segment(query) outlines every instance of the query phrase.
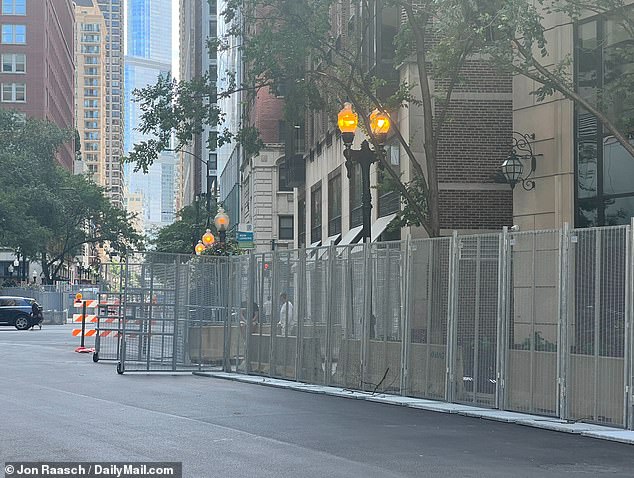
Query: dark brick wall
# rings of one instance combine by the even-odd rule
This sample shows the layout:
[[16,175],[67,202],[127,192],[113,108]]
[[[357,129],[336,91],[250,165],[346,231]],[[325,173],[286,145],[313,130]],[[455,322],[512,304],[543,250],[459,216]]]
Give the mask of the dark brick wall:
[[[493,177],[510,152],[512,141],[513,122],[512,113],[512,99],[503,99],[512,92],[512,81],[510,75],[499,73],[483,60],[469,60],[461,71],[460,82],[454,87],[454,98],[451,102],[446,120],[439,132],[438,157],[438,175],[440,183],[485,184],[495,183]],[[440,210],[441,228],[456,229],[497,229],[512,223],[512,194],[510,190],[488,190],[483,187],[477,190],[440,190]],[[440,79],[434,85],[441,91],[446,87],[448,81]],[[435,120],[440,117],[441,103],[436,103]]]
[[438,151],[438,173],[440,182],[449,182],[484,183],[491,182],[491,176],[500,166],[509,153],[512,142],[512,100],[452,100],[447,121],[440,132]]
[[[454,88],[454,92],[502,93],[512,93],[512,79],[510,75],[501,74],[488,62],[484,60],[467,60],[462,69],[460,75],[460,81]],[[448,81],[444,79],[438,79],[435,83],[437,88],[445,91]]]
[[258,128],[262,141],[267,144],[280,142],[279,129],[279,122],[283,117],[283,99],[279,98],[272,94],[269,88],[262,88],[257,94],[253,107],[252,114],[254,119],[255,125]]
[[510,226],[512,222],[512,192],[497,190],[440,190],[440,216],[441,228],[446,229],[499,229],[505,225]]

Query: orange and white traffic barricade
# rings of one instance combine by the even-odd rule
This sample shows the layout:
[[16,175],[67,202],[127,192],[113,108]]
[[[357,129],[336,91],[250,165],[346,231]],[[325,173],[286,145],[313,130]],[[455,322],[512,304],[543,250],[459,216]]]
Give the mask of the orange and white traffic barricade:
[[81,293],[77,293],[75,297],[74,306],[75,309],[80,309],[82,313],[73,313],[73,324],[81,323],[81,329],[75,328],[72,331],[72,336],[80,336],[80,346],[75,349],[75,352],[82,353],[89,353],[94,352],[94,348],[89,348],[85,346],[85,337],[90,337],[95,336],[97,332],[94,327],[98,320],[95,309],[97,306],[98,301],[94,300],[84,300]]

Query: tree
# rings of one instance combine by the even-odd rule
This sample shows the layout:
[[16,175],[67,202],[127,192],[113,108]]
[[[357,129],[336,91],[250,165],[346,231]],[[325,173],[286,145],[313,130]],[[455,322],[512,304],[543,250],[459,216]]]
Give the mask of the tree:
[[[203,210],[204,205],[203,201],[197,198],[194,203],[185,207],[178,212],[178,218],[175,222],[160,229],[156,238],[153,242],[156,252],[184,254],[194,254],[194,248],[204,233],[207,227],[206,211]],[[243,250],[238,248],[236,241],[228,240],[222,245],[218,240],[219,235],[213,222],[214,217],[217,212],[215,208],[209,215],[209,228],[216,238],[216,242],[201,255],[227,256],[243,254]]]
[[[387,0],[375,3],[377,10],[370,9],[371,2],[361,2],[365,7],[355,19],[351,34],[335,37],[333,21],[350,16],[332,11],[343,3],[333,0],[230,0],[222,14],[230,26],[227,37],[209,41],[209,47],[220,51],[229,48],[230,37],[239,37],[248,74],[240,85],[229,71],[225,89],[217,91],[214,77],[203,76],[188,82],[179,82],[164,77],[154,86],[135,92],[142,109],[142,132],[155,134],[159,139],[140,144],[128,159],[144,169],[168,143],[173,130],[181,146],[202,131],[203,125],[222,126],[225,115],[216,105],[216,99],[242,92],[249,97],[262,88],[272,88],[285,92],[287,124],[298,124],[305,109],[324,112],[332,121],[343,101],[351,101],[363,122],[362,127],[374,143],[367,119],[374,108],[389,114],[412,105],[420,106],[424,115],[422,138],[424,158],[414,154],[410,137],[404,137],[396,121],[392,122],[394,132],[409,161],[412,177],[407,183],[390,168],[385,158],[379,158],[384,170],[402,197],[402,224],[422,226],[431,237],[439,235],[438,149],[443,129],[452,121],[450,107],[453,93],[464,81],[465,63],[477,54],[487,55],[502,74],[522,74],[542,85],[534,93],[541,99],[558,92],[593,114],[630,153],[634,153],[634,146],[629,143],[624,127],[632,122],[612,119],[607,97],[632,99],[631,71],[623,71],[624,80],[616,82],[607,90],[597,92],[596,100],[586,98],[575,90],[570,79],[570,59],[548,67],[546,15],[556,13],[568,15],[572,23],[585,12],[622,12],[623,0],[542,0],[532,3],[525,0]],[[382,45],[393,64],[368,74],[364,46],[382,9],[397,8],[401,21],[392,46],[384,41]],[[249,120],[245,118],[243,128],[237,132],[224,129],[219,136],[219,144],[235,140],[243,143],[248,151],[255,154],[260,144]],[[394,64],[414,62],[419,79],[411,84],[394,76]]]
[[[227,37],[210,42],[210,48],[227,49],[231,35],[242,39],[242,50],[248,73],[242,83],[237,84],[234,74],[228,73],[227,88],[217,92],[214,78],[204,76],[188,82],[178,82],[168,77],[159,79],[156,85],[134,92],[143,112],[141,132],[154,134],[157,138],[137,145],[128,159],[144,170],[169,144],[170,133],[174,130],[180,147],[201,131],[204,125],[221,126],[225,115],[216,105],[216,98],[226,98],[238,92],[253,96],[261,88],[283,89],[286,100],[286,121],[290,124],[303,123],[304,106],[310,110],[322,111],[333,119],[344,101],[350,101],[364,121],[363,128],[375,144],[368,123],[369,113],[376,108],[388,114],[415,102],[411,92],[415,87],[383,71],[371,76],[364,66],[364,45],[376,18],[368,9],[358,19],[355,36],[341,43],[334,37],[331,10],[338,2],[331,0],[231,0],[222,15],[231,26]],[[423,1],[424,7],[413,7],[412,2],[388,1],[385,6],[403,8],[408,24],[397,36],[390,56],[401,60],[414,52],[421,80],[418,87],[424,112],[429,121],[425,121],[424,143],[426,170],[422,168],[422,159],[415,156],[408,139],[402,135],[396,122],[392,121],[395,133],[411,164],[414,177],[407,185],[389,166],[385,158],[380,158],[409,211],[407,222],[424,227],[431,236],[439,235],[438,188],[436,156],[440,131],[448,118],[449,101],[465,60],[481,45],[470,38],[467,26],[474,9],[465,1],[463,10],[444,10],[447,2]],[[224,128],[218,138],[219,145],[232,140],[241,142],[248,152],[256,154],[260,144],[248,118],[243,118],[244,127],[235,133]],[[434,74],[449,78],[448,86],[442,91],[432,91],[429,61],[433,63]],[[440,41],[426,41],[430,35],[440,36]],[[450,16],[453,22],[443,22],[445,16]],[[440,106],[432,109],[434,100]]]
[[[483,49],[500,68],[535,81],[539,86],[532,92],[540,101],[557,93],[572,101],[577,107],[592,114],[605,129],[634,157],[634,146],[629,140],[634,131],[634,72],[630,66],[634,61],[634,14],[624,0],[542,0],[532,3],[521,0],[499,0],[491,3],[489,8],[481,13],[473,28],[477,33],[489,32],[490,39]],[[573,80],[573,53],[565,55],[561,61],[554,62],[548,44],[549,23],[546,18],[553,15],[563,16],[562,25],[572,25],[585,15],[598,15],[611,20],[619,31],[613,34],[623,35],[628,41],[623,42],[611,52],[610,62],[613,77],[602,86],[583,93],[576,89]],[[604,49],[604,44],[596,47]]]
[[0,177],[0,243],[20,251],[24,256],[41,263],[45,281],[57,280],[64,263],[80,253],[83,245],[99,245],[107,242],[114,251],[121,252],[142,247],[142,238],[134,229],[131,222],[132,217],[125,211],[112,205],[104,194],[104,190],[82,175],[74,175],[55,162],[55,153],[62,144],[73,137],[73,131],[66,131],[49,122],[35,119],[22,120],[12,112],[0,109],[0,130],[2,134],[2,148],[0,152],[0,168],[3,173]]
[[[195,246],[205,232],[206,226],[206,212],[204,209],[205,204],[201,201],[197,199],[194,203],[185,207],[178,212],[178,219],[173,223],[163,227],[159,230],[156,238],[153,242],[156,252],[187,254],[193,254]],[[216,210],[210,212],[210,228],[216,236],[215,226],[212,223]]]

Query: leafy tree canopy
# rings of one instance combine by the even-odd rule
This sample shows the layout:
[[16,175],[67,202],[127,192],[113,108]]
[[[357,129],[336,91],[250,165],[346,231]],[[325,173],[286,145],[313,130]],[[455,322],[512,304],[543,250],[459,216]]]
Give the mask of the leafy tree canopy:
[[[349,15],[334,15],[333,10],[346,3],[335,0],[228,0],[223,16],[228,28],[224,37],[210,39],[207,46],[222,55],[238,44],[247,67],[244,78],[237,78],[235,72],[219,72],[224,79],[219,88],[215,78],[205,75],[186,82],[162,77],[156,85],[134,92],[143,112],[141,132],[154,134],[156,138],[137,145],[128,160],[144,171],[170,143],[170,135],[175,132],[179,149],[185,145],[207,125],[219,127],[218,146],[230,140],[241,142],[248,155],[256,154],[262,143],[248,116],[250,100],[264,87],[283,93],[286,100],[286,120],[288,124],[302,124],[306,110],[320,112],[333,121],[343,101],[351,101],[359,115],[362,130],[376,143],[369,130],[368,115],[375,108],[391,115],[414,104],[421,107],[424,118],[421,135],[402,134],[397,121],[392,121],[393,132],[409,162],[411,176],[406,182],[380,157],[391,185],[402,195],[402,224],[421,225],[431,237],[440,233],[437,155],[442,129],[453,120],[449,106],[454,90],[466,80],[465,63],[476,55],[487,59],[502,73],[525,76],[535,82],[534,96],[541,101],[557,92],[596,116],[599,122],[634,156],[634,147],[627,139],[633,121],[628,107],[619,108],[625,115],[614,115],[616,104],[633,102],[632,68],[621,68],[618,79],[587,96],[576,91],[571,80],[571,55],[558,62],[550,51],[549,38],[553,13],[570,24],[587,14],[613,15],[631,40],[631,15],[625,14],[625,0],[484,0],[387,0],[378,3],[385,9],[397,9],[397,25],[392,46],[386,40],[381,43],[383,58],[394,59],[392,64],[378,64],[368,73],[369,58],[366,46],[378,20],[369,7],[343,28],[344,34],[337,38],[335,22],[349,19]],[[246,114],[238,131],[229,131],[224,124],[225,116],[217,101],[236,94],[242,94]],[[394,66],[404,63],[413,64],[418,77],[410,83],[397,75]],[[632,47],[624,46],[618,54],[623,61],[634,57]]]
[[0,157],[0,244],[18,250],[27,257],[41,262],[45,279],[55,280],[64,262],[81,253],[84,245],[102,245],[107,242],[114,251],[120,253],[142,247],[142,238],[134,229],[131,223],[132,217],[125,211],[112,205],[105,195],[104,190],[82,175],[74,175],[59,165],[55,159],[55,153],[62,144],[72,139],[74,132],[62,130],[52,123],[36,119],[22,120],[19,116],[8,110],[0,110],[0,132],[2,136]]

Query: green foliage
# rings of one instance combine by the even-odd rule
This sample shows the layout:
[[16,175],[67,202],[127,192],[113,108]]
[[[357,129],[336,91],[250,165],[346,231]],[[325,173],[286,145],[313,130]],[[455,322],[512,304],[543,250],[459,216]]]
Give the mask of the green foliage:
[[239,248],[237,241],[232,240],[228,240],[223,244],[216,242],[210,247],[205,250],[201,255],[206,256],[231,256],[242,255],[248,253],[248,251],[244,249]]
[[74,175],[55,162],[55,152],[64,143],[73,138],[75,132],[62,130],[50,122],[33,119],[22,121],[12,112],[0,109],[0,129],[3,141],[0,151],[0,205],[0,243],[20,251],[28,257],[41,262],[44,273],[49,280],[53,280],[64,261],[81,252],[81,247],[85,244],[99,245],[107,241],[116,252],[141,247],[142,239],[134,230],[131,224],[131,218],[124,210],[114,207],[105,196],[103,190],[83,175]]
[[[178,218],[175,222],[160,229],[153,243],[156,252],[189,254],[193,254],[195,245],[205,232],[207,219],[204,201],[196,200],[193,204],[185,207],[178,212]],[[210,228],[215,236],[217,235],[213,222],[213,218],[216,213],[215,207],[210,214]]]
[[[222,14],[229,27],[227,37],[210,39],[207,47],[221,53],[233,47],[238,37],[245,64],[245,76],[239,82],[234,72],[219,72],[225,77],[224,88],[218,91],[215,79],[205,76],[184,82],[162,77],[156,85],[134,92],[143,110],[141,131],[158,138],[136,145],[128,160],[145,171],[160,151],[169,147],[172,132],[176,134],[177,149],[182,148],[207,125],[219,129],[218,145],[233,141],[241,143],[248,156],[255,156],[263,145],[249,115],[249,102],[261,88],[270,88],[286,97],[285,115],[287,124],[302,124],[306,110],[326,113],[333,122],[344,100],[352,103],[362,122],[360,129],[368,134],[367,116],[375,107],[396,117],[399,111],[412,105],[420,106],[426,118],[415,148],[409,143],[415,139],[400,134],[397,121],[393,121],[393,130],[409,162],[412,180],[405,184],[397,174],[390,172],[394,187],[402,196],[401,224],[423,226],[431,236],[439,234],[437,155],[440,133],[452,119],[448,108],[454,90],[466,80],[462,76],[464,63],[475,55],[488,59],[502,72],[529,77],[536,82],[535,97],[541,101],[559,92],[592,112],[606,113],[598,118],[630,152],[634,148],[621,133],[630,132],[633,126],[634,95],[633,72],[617,65],[628,64],[633,51],[614,51],[615,79],[588,104],[574,90],[571,78],[571,57],[567,56],[555,63],[549,50],[546,14],[564,15],[575,21],[588,12],[606,14],[614,10],[621,18],[622,28],[632,30],[630,18],[623,14],[624,0],[482,0],[384,0],[383,8],[397,7],[402,22],[393,42],[394,52],[383,52],[395,58],[395,64],[410,63],[419,71],[418,83],[403,81],[389,68],[377,68],[368,75],[365,54],[362,49],[375,18],[370,14],[358,15],[348,26],[348,38],[334,38],[332,8],[338,6],[336,0],[229,0]],[[216,101],[241,93],[246,112],[240,130],[228,130]],[[423,147],[425,163],[415,152]]]

